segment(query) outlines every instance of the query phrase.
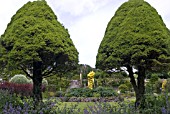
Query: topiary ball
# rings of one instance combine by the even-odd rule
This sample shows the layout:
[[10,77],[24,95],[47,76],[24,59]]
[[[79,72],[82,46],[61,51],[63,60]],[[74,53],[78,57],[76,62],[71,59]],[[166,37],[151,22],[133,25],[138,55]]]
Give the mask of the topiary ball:
[[8,81],[12,83],[23,84],[28,84],[29,82],[29,80],[25,77],[27,76],[20,74],[16,74],[18,75],[15,75]]
[[44,78],[42,81],[42,85],[47,86],[48,86],[48,81]]

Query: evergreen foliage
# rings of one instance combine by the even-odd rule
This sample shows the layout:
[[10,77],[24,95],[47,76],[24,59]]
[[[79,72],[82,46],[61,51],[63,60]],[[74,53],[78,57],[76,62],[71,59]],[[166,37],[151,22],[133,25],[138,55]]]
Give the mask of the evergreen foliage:
[[[96,59],[96,67],[103,70],[112,70],[113,68],[120,69],[120,67],[126,67],[134,89],[136,93],[136,100],[137,100],[136,104],[140,104],[139,100],[143,97],[145,90],[144,83],[145,75],[146,71],[154,71],[165,70],[168,68],[170,60],[169,58],[170,52],[169,47],[170,33],[163,21],[161,17],[157,12],[152,6],[146,2],[142,0],[130,0],[126,2],[119,7],[115,14],[110,21],[106,29],[104,37],[100,45]],[[136,83],[134,76],[133,68],[137,69],[138,77]]]
[[101,43],[98,51],[96,67],[103,69],[110,69],[123,66],[129,65],[133,66],[137,66],[140,64],[144,66],[148,66],[149,70],[150,68],[154,69],[156,64],[160,64],[164,62],[166,62],[165,61],[169,55],[168,45],[169,41],[166,39],[170,40],[169,31],[166,27],[160,15],[158,15],[157,11],[147,3],[142,1],[138,2],[135,1],[137,0],[131,0],[127,2],[121,5],[112,18],[108,24],[105,34],[105,35]]
[[[77,66],[78,60],[78,53],[71,39],[67,29],[58,21],[56,16],[52,10],[48,5],[45,0],[39,1],[29,2],[19,9],[16,13],[11,19],[11,21],[8,25],[4,33],[0,39],[1,46],[0,53],[0,58],[1,66],[10,70],[13,69],[19,69],[26,73],[27,76],[33,79],[34,86],[33,90],[37,96],[40,92],[40,88],[42,83],[42,78],[50,76],[51,73],[66,72],[69,70],[73,69]],[[40,97],[41,100],[41,96]]]

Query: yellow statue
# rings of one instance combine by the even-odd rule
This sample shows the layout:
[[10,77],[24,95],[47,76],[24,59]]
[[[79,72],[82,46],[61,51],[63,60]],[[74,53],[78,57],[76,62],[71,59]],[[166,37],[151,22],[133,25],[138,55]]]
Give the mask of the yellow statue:
[[162,85],[162,91],[164,92],[166,88],[167,81],[168,80],[164,79]]
[[91,71],[87,76],[88,76],[88,88],[93,89],[94,82],[94,78],[95,72]]

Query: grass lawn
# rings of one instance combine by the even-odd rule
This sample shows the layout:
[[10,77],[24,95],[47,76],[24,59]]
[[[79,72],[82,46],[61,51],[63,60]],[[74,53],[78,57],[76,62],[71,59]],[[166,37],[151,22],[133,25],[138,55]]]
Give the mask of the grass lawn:
[[[92,102],[58,102],[57,106],[61,109],[67,108],[66,109],[72,108],[75,109],[80,109],[80,112],[83,113],[83,110],[86,109],[90,110],[90,107],[96,107],[94,106],[98,107],[101,103],[103,105],[101,106],[107,105],[113,107],[111,108],[115,108],[115,110],[119,107],[121,107],[120,102],[97,102],[98,103]],[[129,103],[134,103],[135,101],[135,97],[131,97],[133,98],[124,99],[123,103],[122,101],[121,103],[127,104],[126,103],[128,104]]]
[[[90,106],[91,107],[97,106],[96,107],[100,104],[104,105],[102,104],[104,103],[101,103],[97,102],[99,103],[91,102],[60,102],[56,105],[59,106],[60,109],[64,109],[64,108],[68,109],[71,108],[76,110],[77,109],[78,110],[79,109],[81,114],[82,113],[84,112],[84,109],[90,110]],[[108,104],[116,108],[118,105],[118,103],[114,102],[106,102],[106,104]]]

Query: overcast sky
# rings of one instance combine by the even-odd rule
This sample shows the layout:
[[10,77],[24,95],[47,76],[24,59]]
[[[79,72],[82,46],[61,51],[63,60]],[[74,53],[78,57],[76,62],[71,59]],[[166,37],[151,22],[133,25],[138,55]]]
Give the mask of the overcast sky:
[[[57,16],[59,21],[68,29],[72,39],[79,53],[79,63],[82,64],[87,64],[93,67],[95,67],[96,57],[99,46],[102,39],[103,38],[106,27],[111,18],[120,5],[129,0],[46,0],[48,4],[53,10]],[[12,16],[16,13],[16,11],[29,1],[34,1],[32,0],[1,0],[0,3],[0,35],[4,33],[5,30],[7,25],[10,21]],[[168,28],[170,29],[170,0],[144,0],[150,3],[153,7],[157,9],[158,13],[162,16],[163,20]]]

